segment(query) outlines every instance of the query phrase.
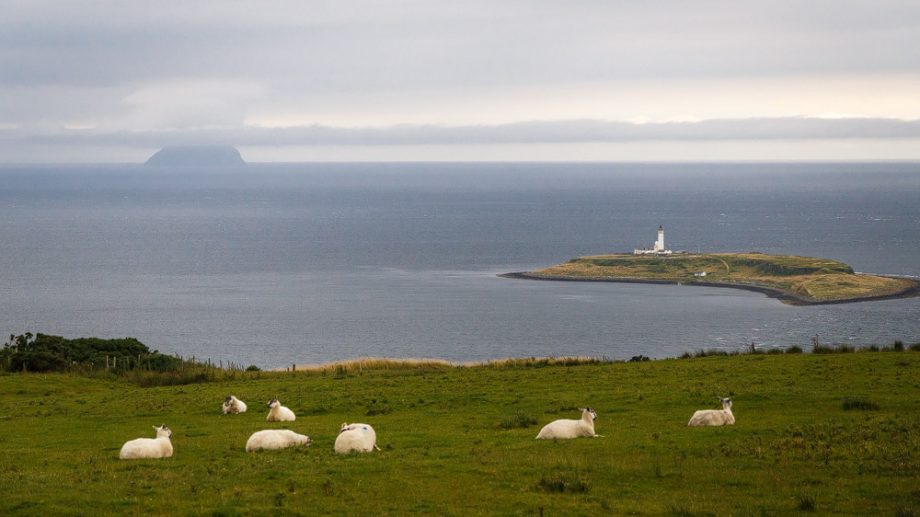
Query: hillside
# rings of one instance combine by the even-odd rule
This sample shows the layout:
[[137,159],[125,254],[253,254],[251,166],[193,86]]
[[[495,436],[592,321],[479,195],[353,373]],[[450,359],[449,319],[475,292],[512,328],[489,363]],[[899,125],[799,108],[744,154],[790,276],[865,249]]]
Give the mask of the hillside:
[[851,267],[841,262],[820,258],[749,253],[717,253],[713,254],[680,254],[668,256],[638,256],[630,254],[615,254],[580,257],[565,263],[532,272],[514,274],[518,277],[559,280],[641,281],[744,288],[761,291],[791,304],[835,303],[904,296],[920,295],[920,282],[910,279],[861,274],[856,274]]
[[[143,389],[118,378],[49,374],[0,374],[0,416],[4,454],[0,455],[0,514],[265,514],[277,511],[287,514],[520,514],[533,515],[678,514],[682,515],[785,514],[801,510],[846,514],[915,515],[920,509],[920,352],[748,355],[629,363],[549,364],[536,360],[480,367],[396,366],[381,370],[369,365],[299,373],[234,373],[223,381]],[[284,425],[266,422],[264,402],[275,396],[299,415],[289,427],[314,438],[311,448],[246,454],[242,448],[252,431]],[[542,425],[557,418],[574,418],[585,404],[598,411],[597,432],[605,437],[555,442],[533,440]],[[121,461],[116,458],[123,441],[154,435],[151,426],[164,423],[172,429],[175,455],[170,459]],[[361,456],[336,456],[331,449],[341,422],[367,422],[376,428],[381,451]],[[723,428],[688,428],[685,424],[695,409],[717,407],[717,395],[733,397],[736,425]],[[220,404],[230,392],[249,403],[249,413],[222,416]]]

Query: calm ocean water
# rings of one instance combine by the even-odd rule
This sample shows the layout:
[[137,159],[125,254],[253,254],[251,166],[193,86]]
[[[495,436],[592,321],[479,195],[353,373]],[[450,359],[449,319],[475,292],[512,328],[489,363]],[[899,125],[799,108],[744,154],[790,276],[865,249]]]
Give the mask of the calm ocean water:
[[548,266],[578,255],[627,250],[652,244],[658,224],[664,224],[668,247],[696,251],[748,251],[821,256],[843,260],[862,272],[920,275],[920,164],[294,164],[252,165],[239,172],[125,166],[0,168],[0,333],[41,332],[69,336],[134,337],[163,352],[270,367],[364,356],[433,357],[462,361],[516,356],[589,355],[623,359],[639,354],[663,358],[703,347],[738,348],[753,341],[766,347],[808,343],[816,333],[822,341],[857,344],[920,341],[920,298],[814,307],[790,307],[757,293],[697,287],[539,282],[502,279],[495,274]]

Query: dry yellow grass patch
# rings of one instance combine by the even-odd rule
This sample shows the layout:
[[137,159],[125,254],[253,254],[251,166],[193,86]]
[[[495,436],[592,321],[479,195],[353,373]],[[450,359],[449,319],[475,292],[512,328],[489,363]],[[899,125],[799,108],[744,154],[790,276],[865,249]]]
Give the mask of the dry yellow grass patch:
[[[404,370],[409,369],[432,370],[440,370],[454,368],[487,366],[497,368],[542,365],[563,365],[590,364],[612,362],[610,359],[587,356],[561,356],[557,357],[505,358],[485,361],[475,361],[453,362],[442,359],[418,358],[406,358],[402,359],[390,358],[368,357],[317,364],[303,364],[293,365],[293,371],[300,372],[321,373],[334,373],[343,371],[354,372],[384,370]],[[291,367],[275,369],[275,371],[292,371]]]

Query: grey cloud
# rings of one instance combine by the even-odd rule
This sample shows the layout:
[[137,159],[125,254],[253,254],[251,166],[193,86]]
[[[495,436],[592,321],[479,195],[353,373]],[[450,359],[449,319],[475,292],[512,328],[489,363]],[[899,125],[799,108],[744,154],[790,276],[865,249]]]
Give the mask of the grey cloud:
[[[722,82],[730,95],[733,81],[769,77],[793,90],[808,78],[916,77],[920,71],[920,52],[915,51],[920,29],[920,4],[914,0],[847,1],[831,0],[779,0],[764,2],[658,0],[654,1],[552,0],[465,1],[435,0],[278,1],[164,0],[159,2],[6,0],[0,10],[0,129],[0,142],[157,146],[168,144],[226,142],[239,145],[418,144],[828,138],[913,138],[918,123],[893,120],[756,119],[707,121],[693,124],[635,124],[589,120],[534,122],[486,126],[457,126],[450,122],[572,116],[633,117],[613,110],[539,112],[544,97],[564,106],[566,93],[585,86],[636,93],[635,84],[693,87],[694,79],[709,88]],[[316,126],[282,129],[244,128],[244,121],[317,121],[357,120],[363,124],[387,123],[435,104],[449,107],[453,99],[462,106],[464,118],[442,109],[443,125],[354,128]],[[737,112],[738,117],[775,113],[892,115],[890,111],[835,106],[831,109]],[[548,92],[514,113],[490,118],[487,110],[530,90]],[[54,130],[71,124],[106,128],[88,131]],[[636,111],[652,118],[668,118],[651,106]],[[696,113],[686,108],[690,116],[736,116],[734,112]],[[626,92],[615,102],[635,103]],[[225,129],[186,129],[220,125]]]
[[452,126],[422,125],[403,125],[369,128],[346,128],[314,125],[288,128],[219,128],[160,131],[126,131],[104,132],[92,130],[78,130],[41,134],[26,134],[14,129],[0,131],[0,142],[15,143],[157,147],[165,145],[226,144],[246,146],[409,145],[431,145],[667,141],[852,139],[895,139],[920,138],[920,121],[889,119],[752,118],[640,124],[594,120],[536,121],[496,125]]
[[146,6],[132,2],[52,3],[19,3],[0,23],[0,81],[15,84],[117,84],[178,77],[253,76],[322,91],[422,88],[549,82],[631,79],[649,77],[750,76],[839,72],[917,70],[920,56],[914,49],[920,24],[920,5],[913,1],[837,2],[823,0],[762,2],[707,1],[621,2],[282,2],[278,3],[160,2]]

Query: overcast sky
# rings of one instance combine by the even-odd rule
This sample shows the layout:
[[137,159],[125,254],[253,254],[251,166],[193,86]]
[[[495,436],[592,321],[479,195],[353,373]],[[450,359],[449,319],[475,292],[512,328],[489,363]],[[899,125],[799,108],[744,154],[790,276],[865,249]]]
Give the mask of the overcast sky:
[[343,160],[667,160],[920,159],[920,2],[912,0],[629,1],[625,0],[427,1],[85,1],[0,0],[0,163],[142,161],[160,146],[175,144],[232,144],[250,161]]

